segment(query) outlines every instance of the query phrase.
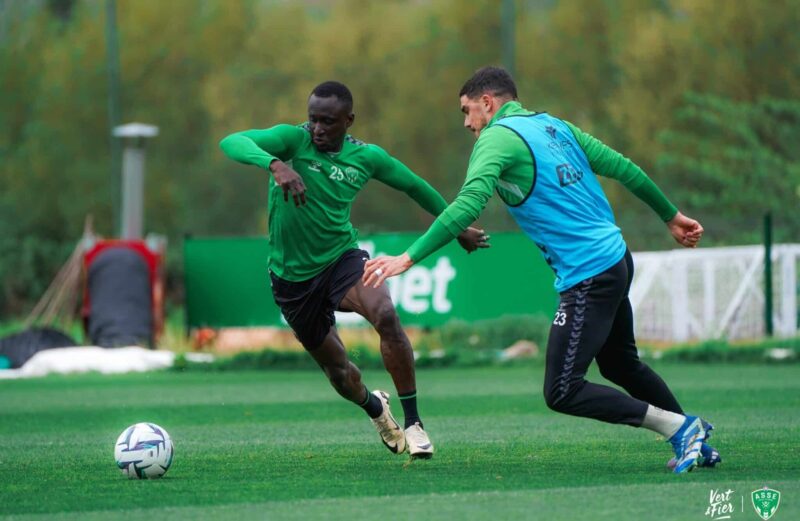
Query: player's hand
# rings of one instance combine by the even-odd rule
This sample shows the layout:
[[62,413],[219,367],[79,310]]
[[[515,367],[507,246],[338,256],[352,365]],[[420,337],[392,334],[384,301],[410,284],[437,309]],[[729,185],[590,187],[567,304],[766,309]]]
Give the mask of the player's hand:
[[668,229],[676,241],[683,246],[689,248],[695,248],[703,234],[704,230],[700,223],[693,219],[689,218],[678,212],[674,218],[667,222]]
[[466,251],[470,253],[480,248],[488,248],[491,246],[489,243],[490,236],[486,234],[484,230],[471,227],[468,228],[458,235],[457,239],[461,247]]
[[281,161],[277,160],[270,163],[270,169],[273,173],[273,177],[276,183],[283,191],[284,197],[284,201],[288,202],[289,198],[289,194],[291,194],[295,204],[298,207],[306,204],[306,199],[305,194],[306,188],[301,176],[290,167]]
[[365,265],[365,270],[362,279],[364,286],[371,286],[375,288],[379,287],[387,278],[401,274],[409,269],[414,263],[406,252],[400,256],[382,256],[367,261]]

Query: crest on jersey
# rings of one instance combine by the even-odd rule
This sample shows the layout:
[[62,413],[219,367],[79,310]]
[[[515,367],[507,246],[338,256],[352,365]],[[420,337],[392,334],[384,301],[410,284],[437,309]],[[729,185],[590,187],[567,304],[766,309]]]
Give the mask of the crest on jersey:
[[355,183],[358,179],[359,173],[360,173],[356,168],[352,167],[347,167],[344,171],[346,179],[351,183]]

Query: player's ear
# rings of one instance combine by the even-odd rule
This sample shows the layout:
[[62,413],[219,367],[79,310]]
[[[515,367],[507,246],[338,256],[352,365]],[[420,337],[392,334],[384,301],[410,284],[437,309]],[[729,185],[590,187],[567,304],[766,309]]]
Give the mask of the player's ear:
[[480,100],[482,107],[483,107],[485,112],[487,112],[491,111],[493,104],[493,97],[486,93],[485,93],[481,95]]
[[346,125],[348,129],[353,123],[355,118],[355,114],[354,113],[350,113],[347,117],[347,123]]

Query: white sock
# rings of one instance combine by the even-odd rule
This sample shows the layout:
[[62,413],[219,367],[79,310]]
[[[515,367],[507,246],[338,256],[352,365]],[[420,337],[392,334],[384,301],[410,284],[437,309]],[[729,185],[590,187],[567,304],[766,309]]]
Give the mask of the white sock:
[[649,405],[645,417],[641,426],[648,429],[656,432],[662,435],[667,439],[671,438],[680,428],[683,424],[685,420],[685,416],[664,410],[660,408]]

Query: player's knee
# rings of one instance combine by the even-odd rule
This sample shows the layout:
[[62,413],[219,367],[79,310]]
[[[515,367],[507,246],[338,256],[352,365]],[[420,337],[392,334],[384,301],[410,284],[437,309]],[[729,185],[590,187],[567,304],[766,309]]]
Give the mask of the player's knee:
[[380,304],[375,310],[373,317],[373,324],[378,333],[382,336],[395,336],[401,334],[402,330],[398,315],[391,300]]
[[544,397],[546,405],[552,410],[560,413],[563,409],[564,399],[565,397],[561,391],[555,386],[548,386],[544,388]]
[[637,360],[627,362],[618,360],[613,362],[602,362],[598,360],[598,368],[601,375],[608,381],[621,385],[635,377],[644,364]]
[[617,382],[622,377],[622,372],[619,367],[609,363],[600,363],[598,360],[598,368],[600,373],[602,377],[612,382]]
[[546,404],[551,410],[562,413],[568,413],[572,410],[575,397],[585,382],[581,381],[572,380],[568,382],[558,381],[544,387],[544,398]]

